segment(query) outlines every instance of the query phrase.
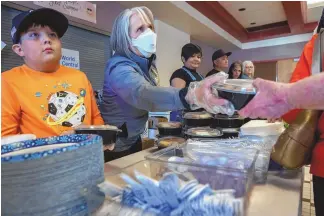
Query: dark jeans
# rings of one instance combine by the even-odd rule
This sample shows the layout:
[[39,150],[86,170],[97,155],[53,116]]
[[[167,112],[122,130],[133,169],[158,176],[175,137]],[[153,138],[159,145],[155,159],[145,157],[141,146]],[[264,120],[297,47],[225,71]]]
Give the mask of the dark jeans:
[[319,216],[324,216],[324,178],[316,176],[313,175],[313,186],[314,200],[316,215]]
[[108,162],[125,156],[138,152],[142,150],[142,141],[140,136],[139,138],[135,144],[133,144],[131,148],[127,150],[119,152],[110,151],[108,150],[104,151],[104,158],[105,162]]

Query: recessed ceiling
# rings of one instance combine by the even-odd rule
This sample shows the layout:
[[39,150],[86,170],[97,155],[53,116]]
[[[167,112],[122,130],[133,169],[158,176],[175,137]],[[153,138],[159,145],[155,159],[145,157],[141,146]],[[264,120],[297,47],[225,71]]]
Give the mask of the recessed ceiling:
[[[321,16],[322,12],[324,8],[324,6],[318,6],[319,7],[308,8],[307,15],[307,23],[316,22],[318,22]],[[324,3],[322,4],[324,5]]]
[[[313,0],[317,2],[312,4],[312,8],[306,1],[253,1],[242,2],[222,1],[218,2],[214,1],[188,1],[187,3],[199,11],[226,31],[242,42],[248,42],[273,38],[282,37],[313,32],[321,15],[321,8],[319,8],[320,0]],[[242,8],[247,9],[243,11],[238,11]],[[308,20],[307,15],[310,15]]]
[[[272,23],[282,22],[287,20],[283,7],[282,3],[279,1],[254,1],[256,2],[248,1],[221,1],[219,2],[242,26],[245,28],[260,26]],[[245,11],[239,11],[240,8],[245,8]],[[257,23],[253,25],[251,23]]]
[[[313,6],[312,8],[307,5],[305,1],[254,2],[250,1],[246,2],[232,2],[202,1],[122,1],[118,3],[128,7],[141,6],[146,6],[151,9],[156,18],[184,32],[188,33],[191,37],[201,41],[205,41],[208,44],[215,47],[221,47],[231,50],[241,47],[243,43],[248,43],[260,41],[256,46],[262,46],[261,41],[277,38],[286,38],[280,41],[280,44],[293,41],[290,37],[296,36],[293,40],[297,40],[299,36],[305,35],[309,36],[316,26],[322,12],[323,7]],[[244,8],[243,12],[238,10]],[[309,39],[303,39],[304,42]]]
[[214,47],[221,47],[225,50],[234,50],[240,48],[240,42],[205,17],[185,2],[181,1],[120,1],[119,3],[124,6],[128,8],[140,6],[145,6],[149,8],[154,14],[154,18],[164,22],[169,25],[174,27],[184,32],[189,34],[193,38],[202,41],[204,41]]

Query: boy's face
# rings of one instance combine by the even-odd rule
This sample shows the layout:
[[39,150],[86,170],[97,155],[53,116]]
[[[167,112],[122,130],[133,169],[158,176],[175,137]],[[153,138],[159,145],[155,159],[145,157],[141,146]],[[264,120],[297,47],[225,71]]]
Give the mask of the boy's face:
[[39,26],[33,26],[28,29],[27,32],[23,33],[20,38],[20,44],[13,45],[13,49],[19,56],[24,57],[25,63],[32,66],[44,66],[46,69],[46,64],[51,65],[55,64],[59,64],[61,57],[61,42],[59,38],[56,33],[47,26],[43,27]]

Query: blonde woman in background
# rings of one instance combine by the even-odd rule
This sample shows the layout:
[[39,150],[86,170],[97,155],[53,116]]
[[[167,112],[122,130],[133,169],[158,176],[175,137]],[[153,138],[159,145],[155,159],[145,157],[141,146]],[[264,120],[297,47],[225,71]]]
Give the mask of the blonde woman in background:
[[255,66],[254,65],[252,61],[245,61],[242,63],[243,67],[243,72],[242,79],[253,79],[254,77]]

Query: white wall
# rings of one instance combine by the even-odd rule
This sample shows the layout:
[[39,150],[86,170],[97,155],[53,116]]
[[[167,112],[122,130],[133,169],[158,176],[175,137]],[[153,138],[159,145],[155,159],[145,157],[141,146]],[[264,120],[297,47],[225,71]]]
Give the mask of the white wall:
[[[242,61],[248,60],[255,61],[266,61],[284,59],[290,59],[295,58],[300,56],[304,47],[307,42],[300,42],[298,43],[294,43],[274,46],[268,47],[264,47],[251,49],[237,50],[233,51],[231,56],[229,56],[229,66],[235,61],[241,60]],[[192,39],[191,42],[198,45],[202,48],[203,56],[201,66],[197,69],[202,75],[206,75],[206,73],[212,69],[212,55],[214,51],[223,47],[216,48],[209,46],[204,42]],[[228,49],[223,51],[228,52]]]
[[157,53],[156,51],[157,59],[157,68],[159,72],[160,82],[161,86],[169,87],[170,85],[169,80],[173,72],[183,66],[183,64],[181,61],[181,50],[184,45],[190,42],[190,35],[179,30],[159,20],[155,20],[155,25],[157,36]]
[[[69,21],[69,23],[78,27],[105,34],[110,34],[111,32],[113,23],[118,14],[126,8],[126,7],[117,2],[107,1],[92,1],[90,2],[96,4],[97,16],[96,18],[97,22],[93,23],[64,14],[66,15]],[[20,10],[36,9],[43,7],[34,4],[33,1],[8,1],[0,3]]]

